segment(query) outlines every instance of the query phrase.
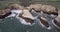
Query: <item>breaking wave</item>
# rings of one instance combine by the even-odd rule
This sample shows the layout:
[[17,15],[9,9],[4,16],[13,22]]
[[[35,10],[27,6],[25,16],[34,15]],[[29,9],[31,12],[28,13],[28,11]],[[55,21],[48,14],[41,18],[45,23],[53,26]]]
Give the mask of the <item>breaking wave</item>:
[[27,22],[23,19],[20,17],[19,16],[22,12],[22,10],[11,10],[12,14],[6,17],[6,18],[10,17],[14,17],[18,19],[19,21],[20,23],[21,21],[21,24],[32,26],[34,24],[36,23],[34,23],[32,24]]
[[[19,20],[20,23],[24,25],[29,25],[29,26],[32,26],[37,23],[36,22],[38,22],[40,26],[41,25],[43,28],[44,26],[43,27],[39,20],[36,21],[34,21],[34,23],[32,24],[30,22],[26,22],[24,19],[18,16],[22,13],[22,10],[11,10],[12,14],[6,17],[6,18],[9,18],[10,17],[12,18],[12,17],[15,17],[17,20]],[[47,14],[41,12],[41,13],[37,13],[41,15],[37,15],[41,17],[45,17],[50,23],[53,23],[50,21],[55,18],[56,16],[52,14],[51,15],[47,15]],[[51,27],[49,27],[48,29],[51,29]],[[37,14],[33,12],[32,13]],[[42,14],[43,14],[43,15]],[[46,17],[45,16],[46,16]],[[50,24],[51,25],[51,24]]]

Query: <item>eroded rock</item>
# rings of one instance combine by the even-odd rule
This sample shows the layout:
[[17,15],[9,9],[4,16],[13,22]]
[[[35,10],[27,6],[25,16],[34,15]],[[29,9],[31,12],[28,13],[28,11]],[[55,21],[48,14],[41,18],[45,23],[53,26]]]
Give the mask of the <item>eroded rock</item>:
[[[15,17],[16,15],[16,17],[22,14],[22,12],[24,8],[25,7],[18,4],[11,4],[8,8],[10,9],[11,13],[12,14],[7,17]],[[7,10],[7,12],[8,12],[8,11]]]
[[26,8],[31,9],[33,9],[31,8],[35,9],[36,12],[40,11],[42,7],[42,4],[32,4]]
[[47,27],[48,29],[49,25],[46,18],[42,17],[39,17],[40,21],[42,24],[42,25]]
[[11,14],[11,13],[10,9],[4,9],[6,10],[1,10],[0,13],[0,19],[4,18]]
[[24,9],[23,12],[22,16],[19,17],[23,18],[26,22],[33,24],[34,22],[34,18],[30,12],[29,13],[29,9]]
[[56,17],[53,23],[55,27],[58,27],[56,28],[60,29],[60,16]]
[[38,4],[32,4],[26,8],[30,9],[34,9],[37,13],[38,12],[44,11],[42,12],[49,14],[53,14],[57,15],[58,11],[59,10],[55,7],[50,5],[46,5]]
[[52,14],[50,13],[54,14],[58,13],[58,11],[56,7],[49,5],[43,5],[42,7],[42,11],[49,14],[49,13]]

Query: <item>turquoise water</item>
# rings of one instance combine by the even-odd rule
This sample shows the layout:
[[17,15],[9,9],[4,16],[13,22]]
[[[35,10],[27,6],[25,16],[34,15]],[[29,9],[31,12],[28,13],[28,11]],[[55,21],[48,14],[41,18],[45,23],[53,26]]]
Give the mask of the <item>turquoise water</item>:
[[59,30],[55,28],[54,28],[50,30],[48,30],[44,28],[37,24],[39,23],[34,24],[36,25],[30,26],[24,25],[19,22],[18,19],[14,18],[7,18],[5,19],[0,21],[0,32],[60,32],[60,30]]

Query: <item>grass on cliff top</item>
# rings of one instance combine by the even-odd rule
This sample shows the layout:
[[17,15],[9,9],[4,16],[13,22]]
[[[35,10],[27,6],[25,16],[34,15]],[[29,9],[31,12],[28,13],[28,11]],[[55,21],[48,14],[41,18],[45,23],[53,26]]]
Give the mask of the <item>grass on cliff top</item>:
[[[2,2],[3,4],[0,3],[0,10],[3,9],[8,6],[8,4],[12,4],[8,2],[8,3],[5,4]],[[48,3],[49,4],[49,3],[48,3],[49,1],[51,2],[51,1],[55,3],[56,2],[60,1],[60,0],[45,0],[43,1],[44,4],[44,1],[48,1],[48,2],[46,2],[45,4]],[[53,5],[57,6],[58,8],[60,8],[60,4],[57,3],[52,5]],[[12,3],[18,3],[18,2],[21,3],[17,0],[15,2]],[[50,3],[51,5],[52,3]],[[41,3],[41,2],[38,2]],[[37,0],[38,1],[38,0]],[[39,0],[40,1],[40,0]],[[60,3],[60,2],[59,2]]]
[[48,0],[51,1],[60,1],[60,0]]
[[12,3],[0,4],[0,10],[4,9],[10,5],[8,4],[12,4],[17,3],[19,2],[10,2]]

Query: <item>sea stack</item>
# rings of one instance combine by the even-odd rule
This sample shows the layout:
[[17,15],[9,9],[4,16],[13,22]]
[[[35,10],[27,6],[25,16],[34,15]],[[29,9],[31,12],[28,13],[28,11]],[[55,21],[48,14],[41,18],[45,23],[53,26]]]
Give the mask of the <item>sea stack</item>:
[[34,22],[34,18],[30,12],[29,13],[29,9],[24,9],[23,12],[22,16],[19,17],[23,18],[27,23],[33,24]]

